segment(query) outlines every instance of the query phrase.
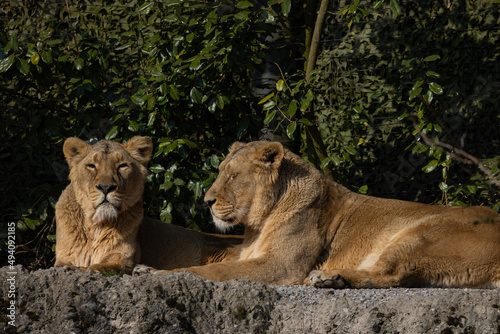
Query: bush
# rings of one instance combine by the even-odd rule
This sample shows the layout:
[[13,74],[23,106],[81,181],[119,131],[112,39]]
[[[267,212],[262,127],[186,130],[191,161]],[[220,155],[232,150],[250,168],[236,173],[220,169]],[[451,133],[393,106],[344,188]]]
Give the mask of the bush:
[[135,1],[106,1],[98,5],[80,1],[67,7],[53,1],[3,2],[3,22],[6,33],[0,35],[0,68],[2,112],[1,134],[4,144],[0,149],[0,155],[5,162],[0,166],[2,187],[9,195],[2,198],[2,223],[16,221],[18,232],[18,261],[45,266],[50,264],[54,239],[54,205],[66,183],[68,171],[62,156],[62,143],[68,136],[77,136],[91,143],[103,138],[122,141],[136,135],[148,135],[154,138],[155,149],[146,197],[148,215],[196,229],[208,230],[209,217],[202,201],[204,191],[212,182],[223,151],[234,141],[254,138],[259,134],[261,118],[251,110],[258,100],[252,94],[252,74],[262,66],[267,47],[265,39],[277,26],[265,20],[276,14],[271,7],[257,9],[248,1],[239,2],[236,6],[226,0],[212,3],[174,0],[142,3]]
[[[151,135],[156,146],[145,193],[146,215],[198,230],[213,232],[203,195],[217,175],[216,170],[228,146],[235,140],[249,141],[265,135],[281,141],[331,177],[355,191],[372,195],[453,205],[487,205],[499,211],[498,186],[498,93],[499,19],[498,3],[483,2],[458,3],[377,1],[375,10],[368,1],[341,2],[330,5],[315,72],[307,74],[293,69],[312,59],[291,59],[307,49],[312,29],[310,18],[315,2],[308,1],[304,13],[300,9],[307,3],[270,0],[267,4],[255,2],[158,0],[147,2],[117,0],[68,4],[64,2],[32,1],[1,1],[0,26],[0,104],[1,112],[0,186],[6,195],[0,200],[2,226],[17,223],[16,261],[32,267],[47,267],[53,262],[54,228],[54,206],[67,181],[68,169],[62,154],[62,143],[66,137],[77,136],[91,143],[104,138],[121,142],[137,135]],[[279,73],[269,86],[255,87],[261,70]],[[0,247],[5,245],[6,232],[1,232]],[[276,59],[276,54],[286,54],[283,60]],[[295,15],[287,21],[289,12]]]

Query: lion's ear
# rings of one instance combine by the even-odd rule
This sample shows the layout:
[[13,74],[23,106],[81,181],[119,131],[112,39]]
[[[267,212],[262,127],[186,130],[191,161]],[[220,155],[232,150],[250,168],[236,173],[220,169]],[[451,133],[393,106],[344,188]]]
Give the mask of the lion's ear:
[[152,141],[150,137],[140,136],[135,136],[125,143],[124,147],[129,154],[135,159],[145,166],[147,166],[152,154],[153,149],[153,145]]
[[256,160],[258,165],[263,169],[274,171],[277,171],[281,163],[284,156],[284,148],[280,143],[276,142],[266,142],[260,147],[259,147],[256,153]]
[[229,151],[229,153],[231,153],[235,151],[239,148],[240,148],[245,145],[245,143],[239,142],[235,142],[230,146]]
[[70,168],[72,168],[88,154],[88,150],[90,146],[82,140],[75,137],[71,137],[66,139],[63,146],[63,152]]

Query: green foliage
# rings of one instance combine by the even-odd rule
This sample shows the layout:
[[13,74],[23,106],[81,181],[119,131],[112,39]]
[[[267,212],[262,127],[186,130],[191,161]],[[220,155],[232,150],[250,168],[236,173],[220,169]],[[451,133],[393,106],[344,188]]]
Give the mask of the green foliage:
[[288,14],[289,2],[257,9],[255,3],[222,1],[217,2],[168,0],[147,2],[123,1],[77,2],[66,7],[52,1],[2,2],[0,45],[0,72],[1,134],[4,144],[0,149],[3,163],[0,167],[2,188],[8,195],[2,198],[2,223],[16,220],[19,233],[17,244],[20,262],[45,266],[49,264],[54,240],[54,204],[67,183],[68,170],[62,156],[62,143],[68,136],[77,136],[91,143],[103,138],[122,141],[137,135],[148,135],[154,138],[155,150],[150,170],[149,188],[145,191],[148,215],[196,229],[208,230],[209,216],[203,202],[203,194],[213,181],[223,151],[235,140],[245,140],[258,134],[262,120],[251,109],[259,100],[252,95],[251,74],[261,66],[267,46],[265,38],[276,30],[272,18],[280,13]]
[[[393,1],[377,2],[354,1],[334,7],[330,11],[340,15],[327,18],[328,23],[323,33],[324,42],[319,58],[315,85],[317,120],[330,155],[323,163],[330,163],[336,179],[355,189],[367,186],[369,194],[380,196],[457,205],[487,205],[498,211],[500,204],[497,182],[478,168],[478,164],[455,154],[446,148],[433,145],[423,139],[437,140],[469,153],[487,167],[498,181],[498,157],[500,117],[497,109],[499,84],[495,74],[500,72],[499,61],[500,18],[498,5],[485,1],[460,3],[438,2],[399,2],[399,14]],[[348,5],[367,9],[368,14],[354,18],[354,11],[343,13],[342,8]]]

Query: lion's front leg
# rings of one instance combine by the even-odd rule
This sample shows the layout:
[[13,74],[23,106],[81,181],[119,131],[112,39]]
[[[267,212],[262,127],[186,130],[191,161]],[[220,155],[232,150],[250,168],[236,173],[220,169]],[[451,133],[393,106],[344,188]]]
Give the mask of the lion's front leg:
[[169,271],[159,270],[158,270],[152,267],[142,264],[138,264],[133,268],[132,275],[134,276],[138,276],[146,274],[157,273],[164,273]]
[[204,277],[213,281],[223,281],[231,279],[246,279],[261,282],[267,284],[300,284],[304,279],[305,274],[297,271],[292,274],[288,271],[283,270],[278,264],[272,261],[267,261],[260,259],[247,260],[232,262],[214,263],[201,266],[197,266],[185,268],[180,268],[172,270],[156,270],[150,267],[139,265],[134,268],[134,275],[138,275],[146,273],[161,274],[188,271]]
[[90,272],[113,273],[118,274],[118,273],[127,274],[131,275],[134,267],[134,256],[123,256],[121,251],[109,254],[95,262],[90,265],[86,270]]
[[318,288],[331,288],[335,289],[352,288],[382,288],[397,287],[401,286],[401,281],[402,277],[400,275],[386,274],[379,272],[363,270],[341,269],[337,270],[324,271],[318,270],[311,272],[306,283]]

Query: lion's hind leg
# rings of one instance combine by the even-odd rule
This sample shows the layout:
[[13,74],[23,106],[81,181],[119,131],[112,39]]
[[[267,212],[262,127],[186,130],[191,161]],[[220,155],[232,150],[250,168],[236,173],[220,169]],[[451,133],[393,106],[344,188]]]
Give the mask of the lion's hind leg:
[[399,233],[396,238],[392,238],[386,248],[367,256],[366,260],[351,267],[338,269],[328,265],[328,261],[320,270],[312,272],[309,276],[309,284],[318,287],[343,288],[433,287],[490,287],[499,286],[500,280],[500,229],[496,226],[483,224],[478,226],[472,224],[461,229],[455,225],[422,226]]
[[385,288],[407,286],[422,286],[427,285],[418,276],[417,270],[419,259],[418,252],[427,241],[421,234],[415,234],[413,229],[408,229],[400,232],[393,236],[385,247],[380,247],[374,248],[373,253],[367,255],[363,262],[350,264],[346,263],[340,268],[335,268],[335,262],[326,261],[324,265],[318,270],[310,273],[307,283],[316,287],[335,288]]

